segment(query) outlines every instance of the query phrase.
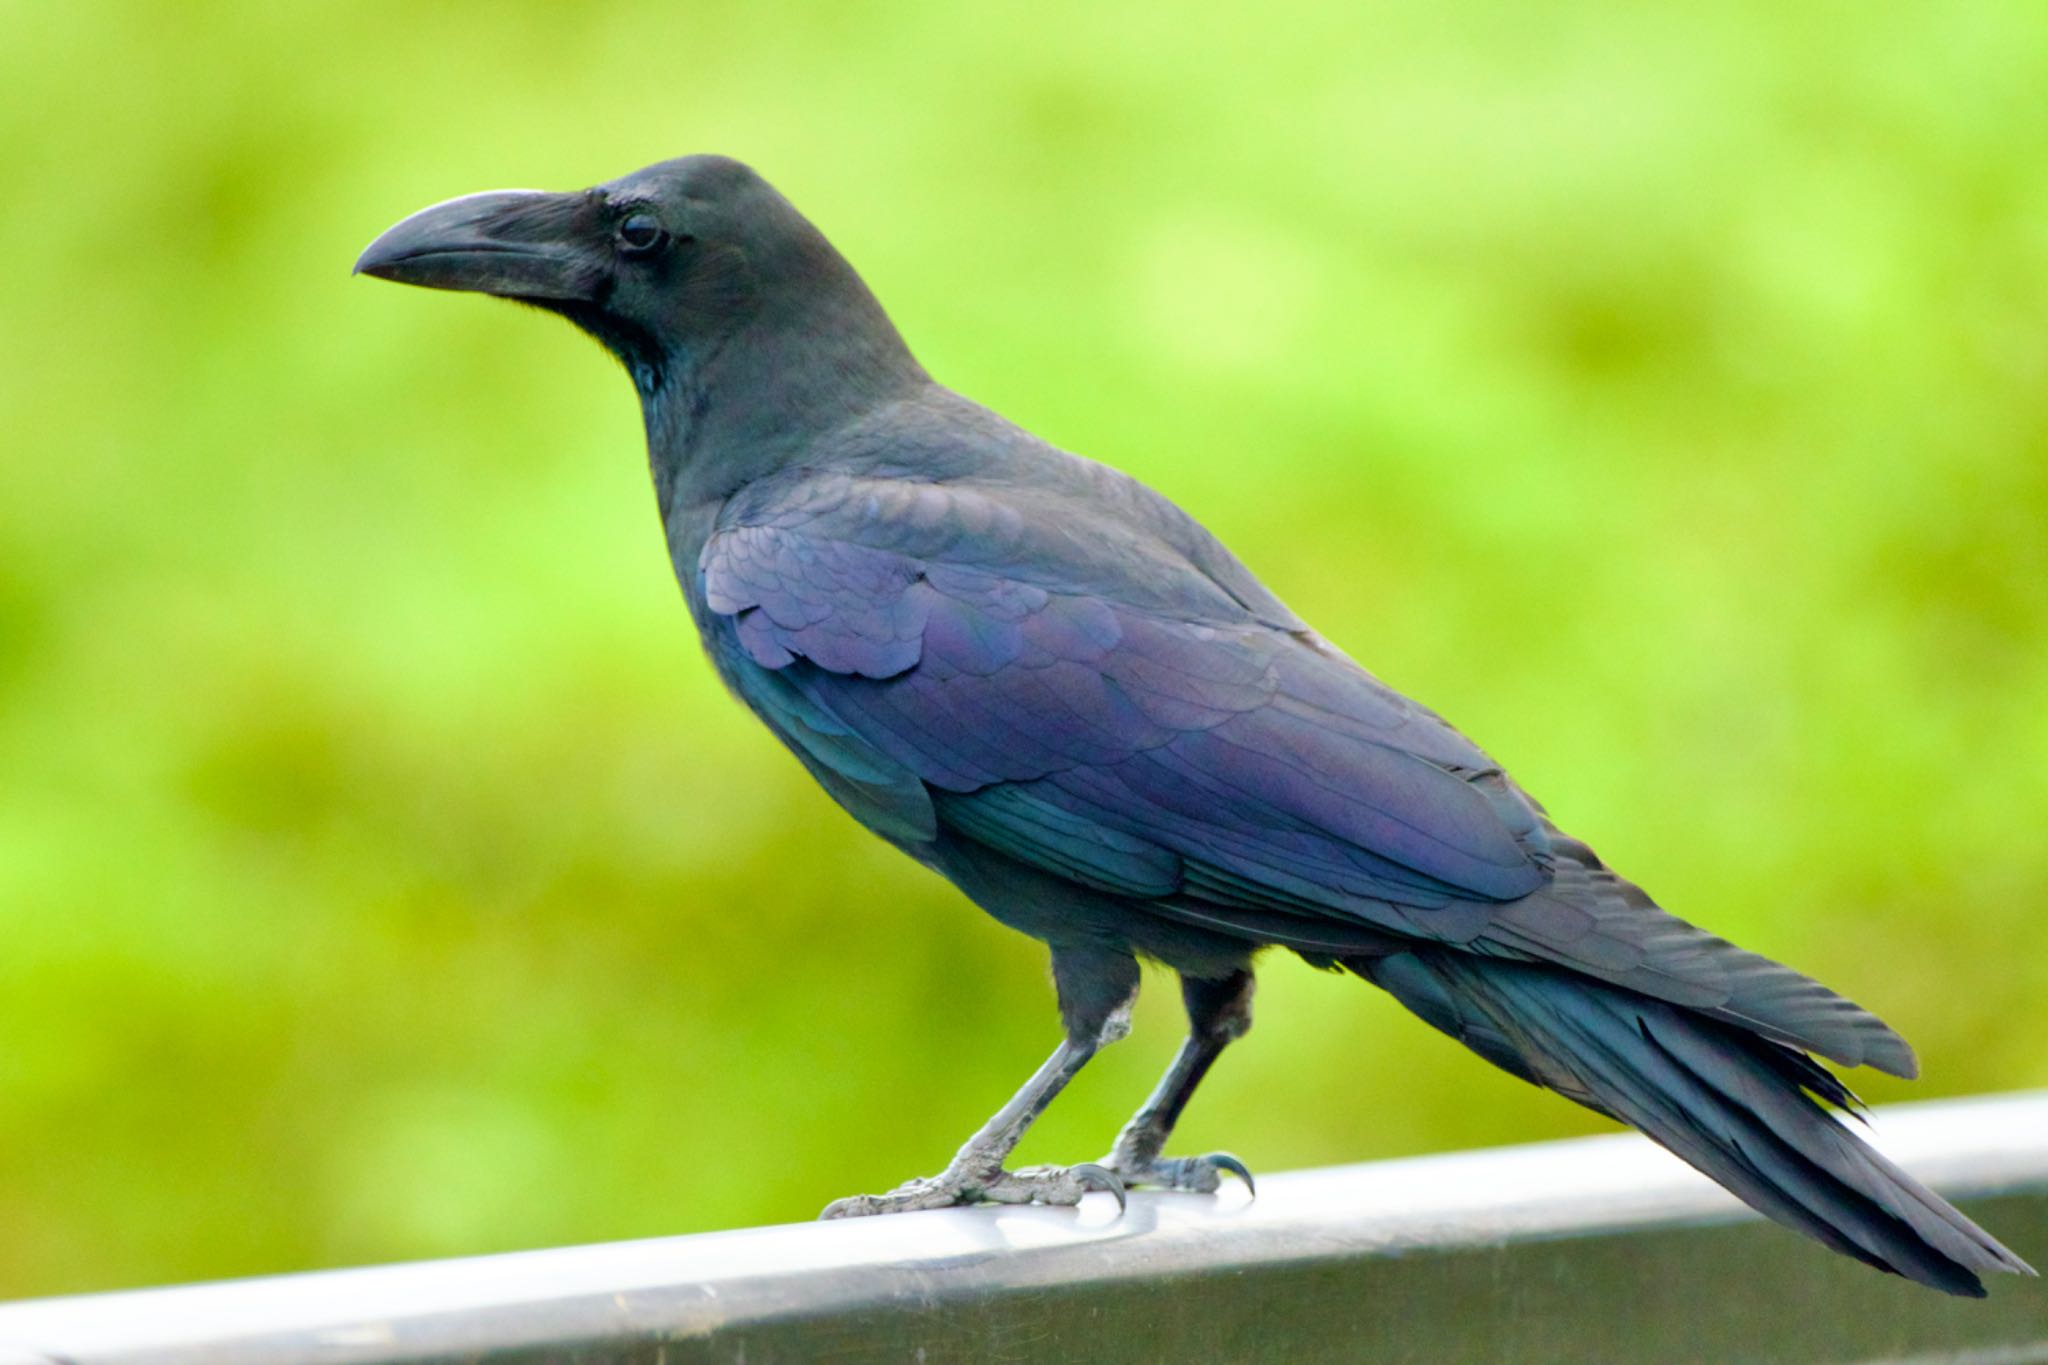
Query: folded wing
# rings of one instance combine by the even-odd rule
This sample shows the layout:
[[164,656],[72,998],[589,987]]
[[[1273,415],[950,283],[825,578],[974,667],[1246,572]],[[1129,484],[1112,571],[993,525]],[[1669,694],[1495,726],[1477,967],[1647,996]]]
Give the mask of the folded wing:
[[1911,1052],[1881,1022],[1812,981],[1669,916],[1550,823],[1474,744],[1324,644],[1275,605],[1249,601],[1195,566],[1203,557],[1122,524],[1010,514],[989,490],[840,479],[829,493],[735,510],[702,550],[699,588],[721,631],[713,646],[734,683],[848,809],[880,832],[907,844],[949,833],[1157,913],[1323,958],[1399,940],[1443,943],[1479,954],[1550,963],[1719,1016],[1846,1063],[1911,1072]]

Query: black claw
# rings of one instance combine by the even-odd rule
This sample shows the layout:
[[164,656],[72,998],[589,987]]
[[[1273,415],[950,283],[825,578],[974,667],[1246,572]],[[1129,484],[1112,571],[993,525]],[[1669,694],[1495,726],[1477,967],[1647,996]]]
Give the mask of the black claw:
[[1256,1198],[1256,1187],[1252,1174],[1242,1161],[1227,1152],[1216,1152],[1204,1156],[1201,1160],[1215,1169],[1232,1173],[1243,1182],[1252,1197]]
[[1094,1163],[1084,1163],[1070,1167],[1069,1174],[1080,1182],[1085,1189],[1092,1189],[1110,1193],[1114,1196],[1119,1206],[1119,1218],[1127,1211],[1128,1195],[1125,1183],[1116,1173],[1101,1165]]

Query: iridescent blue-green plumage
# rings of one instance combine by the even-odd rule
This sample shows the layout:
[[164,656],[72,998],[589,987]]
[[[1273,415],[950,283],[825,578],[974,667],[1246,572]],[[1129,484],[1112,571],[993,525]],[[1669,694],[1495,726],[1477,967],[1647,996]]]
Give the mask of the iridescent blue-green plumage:
[[[364,269],[461,289],[464,267],[578,321],[622,355],[642,391],[654,477],[677,574],[712,659],[727,682],[855,819],[955,882],[990,913],[1051,945],[1069,1031],[1090,1039],[1134,988],[1133,955],[1157,957],[1193,983],[1235,980],[1256,950],[1275,945],[1369,979],[1497,1065],[1638,1127],[1766,1213],[1864,1261],[1954,1293],[1982,1293],[1976,1272],[2025,1267],[1969,1221],[1862,1144],[1822,1107],[1852,1099],[1808,1054],[1911,1076],[1912,1051],[1878,1019],[1812,981],[1672,917],[1554,824],[1480,749],[1434,714],[1388,689],[1302,622],[1192,518],[1131,478],[1056,449],[937,384],[918,366],[852,268],[774,191],[736,162],[691,157],[579,195],[418,214],[370,250]],[[499,258],[551,232],[563,280]],[[603,236],[631,214],[667,234],[661,253]],[[1215,1051],[1191,1067],[1165,1127]],[[1249,979],[1227,996],[1248,1022]]]

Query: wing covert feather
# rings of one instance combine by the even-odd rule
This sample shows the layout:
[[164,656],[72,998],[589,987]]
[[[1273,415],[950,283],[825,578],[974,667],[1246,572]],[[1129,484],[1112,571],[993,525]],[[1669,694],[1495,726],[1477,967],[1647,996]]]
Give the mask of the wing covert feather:
[[[1149,590],[1109,597],[1091,588],[1164,552],[1139,544],[1001,567],[999,552],[1026,524],[974,495],[946,516],[947,489],[890,485],[786,512],[718,530],[699,558],[704,601],[731,622],[741,652],[938,797],[938,816],[963,834],[1045,868],[1150,897],[1181,891],[1183,865],[1206,867],[1248,900],[1263,885],[1280,901],[1337,913],[1381,913],[1378,901],[1424,910],[1524,895],[1542,883],[1540,830],[1531,812],[1467,740],[1305,633],[1278,629],[1241,607],[1223,610],[1201,592]],[[1438,914],[1435,928],[1468,935],[1455,914]],[[1179,616],[1161,606],[1175,599],[1198,609]],[[1406,915],[1388,927],[1414,933]]]

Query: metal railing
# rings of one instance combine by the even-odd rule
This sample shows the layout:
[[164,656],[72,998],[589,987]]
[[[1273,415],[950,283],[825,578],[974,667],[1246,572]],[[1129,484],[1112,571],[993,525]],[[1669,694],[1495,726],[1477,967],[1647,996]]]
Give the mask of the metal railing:
[[[1253,1202],[1234,1184],[1216,1198],[1137,1192],[1121,1219],[1108,1196],[1090,1196],[1081,1209],[976,1208],[0,1305],[0,1365],[475,1361],[796,1362],[941,1362],[1698,1361],[1758,1360],[2048,1362],[2048,1287],[2000,1276],[1987,1302],[1955,1300],[1864,1268],[1755,1218],[1699,1175],[1632,1134],[1266,1176]],[[2048,1092],[1891,1107],[1872,1116],[1875,1142],[2038,1264],[2048,1261]]]

